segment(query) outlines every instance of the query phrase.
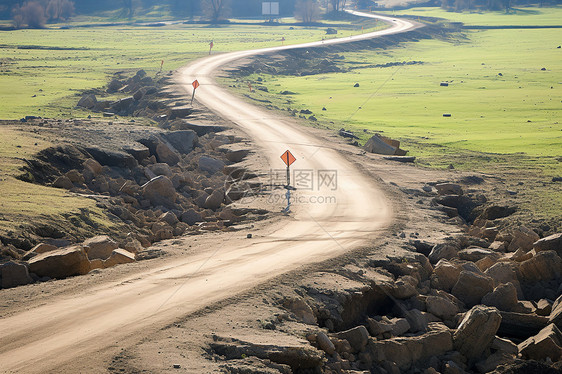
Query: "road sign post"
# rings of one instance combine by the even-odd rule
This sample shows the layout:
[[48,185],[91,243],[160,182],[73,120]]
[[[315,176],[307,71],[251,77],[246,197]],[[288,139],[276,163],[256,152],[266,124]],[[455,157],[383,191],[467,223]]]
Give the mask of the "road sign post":
[[192,82],[193,90],[192,98],[191,100],[191,104],[192,106],[193,102],[196,90],[200,85],[198,81],[199,80],[196,80]]
[[291,190],[296,190],[296,188],[292,187],[290,184],[290,165],[296,161],[296,159],[288,149],[286,152],[281,155],[281,158],[286,165],[287,167],[286,172],[287,184],[284,186],[287,191],[285,195],[287,200],[287,206],[283,210],[284,213],[289,213],[290,211],[291,199]]

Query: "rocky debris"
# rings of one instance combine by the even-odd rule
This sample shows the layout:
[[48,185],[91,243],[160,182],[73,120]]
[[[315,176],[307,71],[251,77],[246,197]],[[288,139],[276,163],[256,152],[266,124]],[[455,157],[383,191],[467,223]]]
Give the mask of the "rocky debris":
[[33,282],[33,280],[29,274],[27,267],[23,264],[18,263],[10,261],[1,265],[0,267],[1,288],[5,289],[19,286],[28,284]]
[[47,276],[47,277],[60,279],[75,275],[80,275],[87,274],[90,270],[90,262],[83,247],[81,246],[72,246],[72,247],[60,249],[40,254],[30,259],[28,263],[29,271],[41,277]]
[[378,154],[387,155],[405,156],[407,152],[399,148],[400,146],[400,142],[386,137],[379,134],[376,134],[370,138],[363,147],[365,151]]
[[468,359],[475,359],[480,358],[493,342],[501,322],[502,316],[496,308],[478,305],[469,310],[462,320],[453,336],[454,347]]
[[157,176],[141,186],[142,190],[142,194],[144,198],[148,199],[152,204],[157,205],[172,206],[175,202],[177,198],[177,193],[170,179],[165,176]]
[[319,332],[316,337],[316,341],[318,345],[318,347],[328,354],[329,355],[333,355],[335,352],[335,347],[334,345],[328,336],[323,332]]
[[113,240],[107,236],[96,236],[85,241],[83,244],[88,257],[90,260],[97,259],[105,260],[110,257],[113,251],[118,248],[118,244]]
[[558,361],[562,356],[562,335],[559,329],[553,324],[549,324],[536,335],[527,339],[518,345],[518,349],[524,359],[544,360],[548,358],[553,361]]

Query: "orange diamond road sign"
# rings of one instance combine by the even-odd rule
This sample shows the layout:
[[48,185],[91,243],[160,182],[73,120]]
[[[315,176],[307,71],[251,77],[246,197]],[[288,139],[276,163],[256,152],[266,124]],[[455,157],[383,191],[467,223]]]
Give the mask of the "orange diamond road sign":
[[286,152],[281,155],[281,158],[287,166],[288,167],[293,163],[297,160],[296,159],[288,149]]
[[194,80],[196,81],[193,81],[192,85],[194,89],[197,89],[200,85],[198,81],[199,80]]

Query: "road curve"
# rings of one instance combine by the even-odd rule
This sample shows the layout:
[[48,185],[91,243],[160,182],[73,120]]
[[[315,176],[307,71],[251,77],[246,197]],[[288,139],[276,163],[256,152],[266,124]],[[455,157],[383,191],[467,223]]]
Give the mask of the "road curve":
[[[75,295],[55,297],[48,303],[0,319],[0,373],[59,373],[72,372],[71,367],[78,360],[87,360],[99,352],[142,333],[145,328],[163,325],[182,316],[256,285],[265,280],[303,265],[331,258],[365,243],[390,221],[392,212],[383,195],[372,182],[325,143],[297,126],[288,118],[273,118],[270,112],[259,109],[231,95],[216,84],[212,76],[218,68],[238,59],[258,54],[296,48],[304,48],[362,40],[408,31],[418,26],[408,21],[379,16],[365,15],[389,22],[392,26],[384,30],[343,39],[211,56],[192,63],[180,71],[178,78],[190,96],[191,82],[196,78],[202,83],[197,92],[198,101],[237,125],[250,135],[268,159],[272,168],[282,168],[280,154],[289,148],[297,158],[294,169],[312,170],[316,178],[319,171],[337,171],[337,186],[329,183],[319,189],[317,178],[311,191],[299,191],[301,204],[295,204],[292,215],[278,228],[266,236],[233,244],[193,255],[133,277],[122,279],[117,283],[104,283],[84,295],[78,289]],[[323,197],[323,203],[312,201]]]

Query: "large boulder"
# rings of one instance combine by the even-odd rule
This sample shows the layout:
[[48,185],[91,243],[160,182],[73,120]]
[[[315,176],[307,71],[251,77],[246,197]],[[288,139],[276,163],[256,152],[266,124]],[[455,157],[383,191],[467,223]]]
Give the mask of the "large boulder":
[[186,154],[192,151],[194,147],[198,142],[198,138],[196,132],[192,130],[183,130],[179,131],[174,131],[164,134],[163,136],[179,153]]
[[459,311],[458,307],[453,302],[446,298],[438,296],[429,296],[426,300],[427,311],[432,314],[440,318],[445,320],[452,319]]
[[133,156],[128,153],[119,150],[102,148],[96,145],[93,145],[86,148],[86,151],[97,161],[102,165],[118,167],[128,169],[132,169],[138,165],[137,160]]
[[537,252],[551,250],[556,251],[560,256],[562,253],[562,233],[557,233],[541,239],[533,243],[533,247]]
[[439,288],[449,292],[457,282],[460,275],[461,269],[454,264],[442,258],[437,264],[434,269],[434,276],[435,280],[437,288]]
[[97,103],[96,95],[92,94],[84,94],[79,101],[77,105],[78,107],[82,107],[87,109],[91,109],[95,107]]
[[549,316],[549,322],[552,323],[556,324],[559,328],[562,328],[562,296],[559,296],[555,301],[552,306],[551,308],[551,312]]
[[10,261],[0,266],[1,284],[1,288],[5,289],[19,286],[28,284],[34,282],[30,276],[27,268],[24,264],[20,264],[12,261]]
[[93,174],[93,176],[96,176],[102,173],[103,168],[101,164],[97,161],[95,159],[89,158],[84,161],[83,164],[84,169],[87,170]]
[[380,154],[385,155],[395,155],[397,148],[384,142],[380,135],[376,134],[370,138],[363,147],[365,151],[372,153]]
[[503,311],[511,311],[518,306],[518,302],[517,295],[517,291],[515,287],[512,283],[506,283],[498,286],[491,292],[485,295],[482,299],[482,304],[495,307]]
[[283,302],[283,307],[289,310],[302,322],[312,325],[317,323],[317,320],[311,307],[301,298],[296,297],[294,298],[286,298]]
[[204,203],[204,208],[215,210],[219,208],[223,202],[225,197],[225,192],[221,189],[217,189],[212,192],[206,199]]
[[536,335],[529,338],[518,345],[519,351],[523,358],[537,360],[544,360],[548,357],[553,361],[558,361],[562,356],[562,335],[559,329],[553,324],[549,324]]
[[181,160],[176,150],[170,145],[166,142],[158,142],[156,149],[156,157],[159,162],[169,164],[167,165],[174,166]]
[[97,236],[86,240],[83,244],[85,248],[87,255],[90,260],[97,259],[105,260],[110,257],[113,251],[118,248],[118,244],[113,240],[107,236]]
[[323,332],[319,332],[317,335],[316,340],[317,343],[319,348],[326,352],[327,354],[332,355],[334,354],[336,350],[334,345],[327,335]]
[[112,252],[110,257],[103,261],[103,267],[106,268],[121,264],[130,263],[135,262],[135,255],[127,250],[121,248],[117,248]]
[[351,329],[344,331],[336,333],[333,335],[339,339],[343,339],[348,341],[352,348],[357,352],[361,351],[365,347],[369,341],[369,333],[364,326],[358,326]]
[[435,187],[439,195],[462,195],[463,193],[462,187],[458,184],[452,183],[440,183],[435,185]]
[[518,270],[518,276],[521,281],[534,282],[546,280],[548,281],[562,277],[562,260],[555,251],[542,251],[535,256],[521,263]]
[[177,198],[177,193],[170,179],[165,176],[157,176],[141,186],[143,195],[144,198],[150,200],[151,204],[158,205],[170,206],[174,204]]
[[428,332],[420,335],[409,337],[401,337],[377,341],[370,338],[367,349],[373,361],[381,364],[385,362],[391,362],[397,365],[399,369],[404,371],[408,369],[417,362],[427,360],[433,356],[439,356],[453,349],[453,344],[451,332],[447,327],[439,323],[430,323]]
[[210,174],[214,174],[219,171],[222,171],[225,165],[221,160],[218,160],[211,157],[205,156],[201,156],[199,160],[198,165],[200,170],[208,172]]
[[524,226],[521,226],[516,229],[512,230],[511,233],[512,239],[507,249],[509,252],[513,252],[520,248],[526,251],[532,250],[534,243],[541,238],[532,230]]
[[453,336],[454,347],[468,359],[476,359],[482,356],[494,340],[497,331],[500,325],[502,317],[496,308],[479,305],[469,310],[465,315]]
[[83,247],[79,246],[74,246],[65,248],[52,251],[38,255],[29,260],[29,271],[41,277],[46,276],[60,279],[75,275],[80,275],[87,274],[90,270],[90,262]]
[[469,247],[464,249],[458,252],[459,258],[466,261],[476,262],[486,257],[499,258],[499,255],[491,250],[474,246]]
[[201,222],[204,220],[203,219],[200,213],[199,213],[193,209],[190,209],[182,213],[180,218],[182,222],[186,223],[191,226],[195,225],[197,222]]
[[463,270],[460,274],[459,279],[452,289],[451,293],[460,300],[470,307],[480,303],[480,302],[485,295],[493,290],[493,281],[490,277],[470,271]]
[[431,251],[428,257],[431,263],[437,263],[439,260],[444,259],[449,260],[453,258],[458,256],[459,247],[457,243],[451,242],[446,243],[441,243],[434,246]]

